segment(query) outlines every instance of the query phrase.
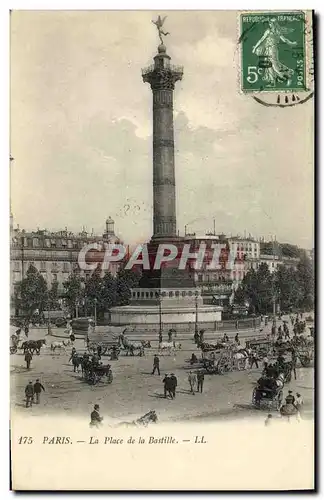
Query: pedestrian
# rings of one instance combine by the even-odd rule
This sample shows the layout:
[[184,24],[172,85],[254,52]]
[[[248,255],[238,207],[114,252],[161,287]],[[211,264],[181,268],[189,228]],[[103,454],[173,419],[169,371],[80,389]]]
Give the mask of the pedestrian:
[[28,348],[25,354],[25,358],[24,358],[26,362],[26,365],[27,369],[30,369],[31,362],[32,360],[32,356],[33,358],[32,354]]
[[298,413],[298,415],[301,419],[302,413],[302,407],[304,403],[300,393],[297,392],[296,394],[295,405],[297,409]]
[[289,389],[287,397],[285,399],[286,405],[291,405],[295,406],[295,397],[293,396],[293,392],[290,390]]
[[72,344],[73,344],[75,340],[75,336],[72,332],[70,335],[70,340]]
[[30,380],[25,389],[26,403],[26,408],[28,408],[28,406],[32,407],[33,400],[34,396],[34,388],[32,382]]
[[29,327],[27,324],[24,329],[25,335],[28,339],[29,331]]
[[153,368],[152,375],[156,374],[155,373],[155,371],[157,371],[159,376],[160,376],[160,361],[159,357],[155,354],[154,356],[153,363]]
[[250,368],[252,369],[254,364],[255,364],[257,369],[259,368],[258,365],[258,361],[257,356],[255,351],[252,351],[250,355]]
[[279,336],[282,335],[282,326],[280,325],[278,329],[278,334]]
[[234,339],[237,344],[239,344],[239,337],[238,333],[236,334]]
[[91,413],[91,416],[90,427],[96,427],[98,428],[102,423],[103,417],[99,415],[101,414],[99,412],[100,408],[98,404],[96,404],[94,405],[94,409]]
[[163,339],[162,332],[160,332],[159,335],[159,343],[162,343]]
[[272,414],[268,414],[266,419],[265,422],[265,426],[269,426],[271,424],[272,418]]
[[172,330],[169,330],[168,335],[168,342],[171,343],[172,343],[173,339],[172,336],[173,338],[173,334]]
[[70,362],[77,353],[76,348],[74,347],[72,347],[71,355],[68,362]]
[[199,370],[197,373],[197,392],[203,392],[204,378],[204,374],[203,370]]
[[297,377],[296,371],[297,359],[297,354],[295,349],[293,348],[292,347],[291,356],[291,360],[292,358],[291,365],[291,371],[292,371],[294,375],[294,378],[296,381]]
[[190,364],[192,365],[198,363],[198,361],[197,357],[193,352],[192,355],[190,359]]
[[191,394],[195,394],[194,389],[197,383],[197,378],[196,374],[191,371],[189,372],[188,381],[190,386],[190,390]]
[[34,396],[36,396],[36,404],[39,404],[40,402],[40,395],[42,390],[45,391],[45,389],[43,385],[41,384],[39,379],[36,379],[36,381],[33,387],[34,392]]
[[172,393],[171,390],[170,378],[169,374],[165,374],[165,376],[162,382],[163,382],[164,386],[164,398],[167,398],[170,394],[171,399],[173,399]]
[[199,335],[200,344],[202,344],[204,341],[204,335],[205,331],[204,330],[200,330]]
[[170,384],[170,390],[173,398],[174,400],[176,396],[177,378],[174,373],[171,373],[169,384]]

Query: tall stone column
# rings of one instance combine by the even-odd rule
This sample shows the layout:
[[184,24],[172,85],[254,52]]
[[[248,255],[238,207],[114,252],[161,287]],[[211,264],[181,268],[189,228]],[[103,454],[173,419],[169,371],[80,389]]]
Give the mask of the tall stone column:
[[153,240],[162,238],[175,237],[177,232],[176,227],[176,205],[175,182],[174,145],[173,112],[173,93],[176,82],[182,79],[183,71],[182,67],[177,67],[170,64],[171,57],[166,53],[166,48],[162,43],[158,48],[158,53],[154,58],[154,65],[147,68],[142,71],[143,81],[150,83],[153,95]]

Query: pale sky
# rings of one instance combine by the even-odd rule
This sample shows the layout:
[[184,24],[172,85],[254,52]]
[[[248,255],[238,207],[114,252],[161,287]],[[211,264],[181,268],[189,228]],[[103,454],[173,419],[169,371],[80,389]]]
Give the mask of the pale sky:
[[[152,233],[152,97],[149,85],[142,82],[141,68],[151,64],[159,43],[155,27],[150,21],[158,16],[153,12],[67,11],[13,11],[11,18],[11,153],[15,160],[12,164],[12,207],[15,223],[28,230],[36,228],[80,230],[83,225],[88,231],[103,232],[105,219],[110,215],[115,219],[117,232],[128,244],[147,241]],[[238,43],[237,13],[224,11],[198,12],[171,11],[168,15],[164,28],[171,33],[165,43],[173,64],[185,66],[183,80],[177,83],[174,96],[177,226],[182,235],[186,223],[190,232],[212,230],[215,217],[216,231],[228,234],[247,233],[268,238],[273,234],[278,240],[294,243],[306,248],[313,248],[313,101],[286,109],[265,107],[239,92]]]

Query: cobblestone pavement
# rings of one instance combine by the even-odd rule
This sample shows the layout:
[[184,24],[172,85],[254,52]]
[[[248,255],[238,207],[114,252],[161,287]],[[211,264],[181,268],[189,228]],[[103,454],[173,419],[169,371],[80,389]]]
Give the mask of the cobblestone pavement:
[[[160,357],[161,376],[151,375],[154,349],[146,349],[144,357],[121,355],[118,361],[109,361],[104,355],[103,362],[111,364],[114,377],[112,385],[101,382],[94,386],[88,385],[68,362],[72,348],[67,348],[66,352],[51,354],[50,343],[59,339],[47,335],[47,345],[43,347],[39,356],[34,355],[30,371],[26,369],[22,352],[10,356],[11,366],[11,402],[12,410],[26,412],[30,415],[53,414],[59,413],[84,415],[88,419],[94,403],[100,404],[101,412],[106,418],[127,420],[138,417],[152,409],[156,410],[160,421],[186,419],[244,418],[260,412],[251,406],[251,399],[253,388],[261,372],[261,368],[242,371],[235,371],[222,375],[205,375],[204,392],[200,394],[190,395],[187,378],[190,367],[188,360],[193,351],[200,358],[200,353],[191,339],[185,340],[181,350],[174,355]],[[300,392],[304,399],[305,418],[313,418],[314,371],[312,367],[306,368],[299,367],[297,371],[297,379],[285,386],[285,395],[289,389]],[[41,404],[25,410],[24,389],[29,380],[34,380],[40,378],[47,392],[41,394]],[[178,379],[177,395],[175,400],[164,399],[162,381],[165,373],[174,372]],[[29,339],[44,338],[46,331],[34,329],[30,332]],[[84,342],[78,339],[75,344],[78,351],[84,352]]]

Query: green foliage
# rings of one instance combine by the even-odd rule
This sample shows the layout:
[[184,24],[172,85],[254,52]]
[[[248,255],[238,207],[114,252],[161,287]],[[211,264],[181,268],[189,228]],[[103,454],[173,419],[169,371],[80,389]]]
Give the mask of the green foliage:
[[258,314],[266,314],[273,310],[273,297],[275,296],[277,303],[280,302],[281,311],[288,311],[292,308],[296,308],[302,310],[312,310],[314,306],[314,271],[311,260],[303,252],[296,270],[290,267],[279,266],[276,272],[271,275],[268,266],[264,263],[260,265],[257,271],[251,270],[247,273],[235,294],[235,304],[243,304],[246,300],[249,302],[251,312]]
[[15,297],[18,308],[23,310],[27,317],[31,318],[37,309],[42,313],[46,309],[48,300],[48,294],[46,281],[36,268],[34,266],[30,265],[27,271],[26,276],[17,286],[15,292]]
[[77,272],[73,272],[68,278],[66,282],[63,284],[65,291],[64,295],[66,304],[72,316],[74,315],[76,304],[82,300],[83,296],[83,290],[82,286],[83,280]]
[[48,302],[47,306],[49,310],[56,310],[60,309],[60,304],[58,298],[59,297],[58,292],[58,282],[55,282],[55,280],[52,284],[50,289],[48,293]]
[[116,300],[118,305],[125,305],[129,304],[131,295],[131,288],[137,287],[139,282],[140,276],[136,271],[121,269],[117,274],[116,279],[117,284],[116,291]]

